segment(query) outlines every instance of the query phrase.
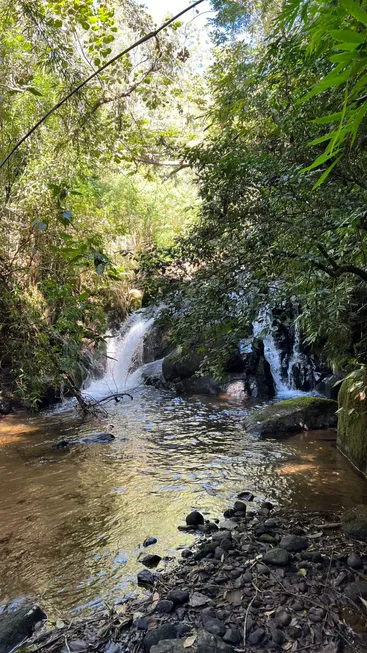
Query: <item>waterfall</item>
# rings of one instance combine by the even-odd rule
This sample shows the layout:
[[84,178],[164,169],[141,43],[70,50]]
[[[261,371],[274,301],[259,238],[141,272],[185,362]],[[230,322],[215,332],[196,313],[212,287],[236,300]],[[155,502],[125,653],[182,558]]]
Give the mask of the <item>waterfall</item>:
[[144,311],[139,311],[132,314],[125,323],[118,334],[114,336],[107,334],[106,338],[108,342],[107,347],[107,369],[103,378],[98,380],[94,380],[89,387],[85,390],[86,394],[90,395],[97,399],[102,398],[111,394],[125,391],[136,387],[142,384],[143,379],[139,372],[143,362],[144,337],[148,333],[154,322],[154,318],[148,317]]
[[253,336],[263,341],[264,349],[264,356],[270,367],[276,390],[276,395],[280,397],[290,397],[305,394],[305,393],[296,389],[293,379],[293,368],[300,360],[300,350],[301,338],[299,329],[296,325],[293,350],[286,369],[282,363],[281,351],[278,347],[273,334],[273,317],[269,307],[263,307],[260,311],[257,319],[253,324]]

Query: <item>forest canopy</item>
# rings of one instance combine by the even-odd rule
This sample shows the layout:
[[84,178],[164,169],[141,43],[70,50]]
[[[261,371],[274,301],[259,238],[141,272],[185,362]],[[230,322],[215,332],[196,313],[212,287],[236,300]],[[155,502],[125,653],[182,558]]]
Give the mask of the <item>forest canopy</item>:
[[[33,406],[39,405],[48,387],[58,388],[71,377],[80,385],[90,360],[98,351],[108,324],[117,324],[136,303],[137,290],[145,291],[145,302],[166,302],[166,318],[176,341],[188,348],[205,349],[205,365],[219,375],[224,354],[246,334],[261,305],[290,302],[299,308],[297,319],[308,341],[338,370],[366,362],[366,283],[367,279],[365,150],[367,101],[367,5],[356,0],[270,2],[266,0],[213,0],[207,28],[197,28],[195,8],[186,22],[178,21],[102,71],[44,122],[21,146],[0,170],[0,200],[1,204],[0,275],[1,372],[3,387]],[[11,4],[0,0],[0,42],[2,69],[0,94],[1,160],[52,107],[117,54],[155,29],[154,20],[137,0],[16,0]]]

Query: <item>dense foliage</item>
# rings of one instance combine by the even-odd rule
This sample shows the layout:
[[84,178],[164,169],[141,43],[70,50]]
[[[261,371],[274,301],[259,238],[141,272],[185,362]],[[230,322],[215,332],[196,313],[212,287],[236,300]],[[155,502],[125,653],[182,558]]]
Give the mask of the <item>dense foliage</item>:
[[[197,127],[191,118],[204,99],[199,92],[201,82],[189,60],[188,43],[195,49],[195,27],[184,32],[176,22],[167,30],[110,66],[48,119],[17,151],[0,170],[0,201],[2,216],[0,243],[0,345],[1,379],[4,389],[23,397],[29,405],[37,405],[49,385],[57,387],[69,378],[79,382],[85,373],[86,355],[98,346],[109,316],[122,320],[137,294],[129,292],[134,282],[135,253],[144,247],[169,244],[183,228],[182,214],[186,211],[189,219],[194,215],[197,199],[188,171],[173,175],[185,166],[177,156],[178,146],[195,134]],[[73,0],[0,0],[0,51],[1,63],[0,116],[1,132],[0,157],[1,161],[22,136],[66,94],[118,52],[152,30],[154,21],[136,0],[113,1]],[[188,97],[193,80],[198,86],[198,101]]]
[[145,258],[143,265],[148,291],[159,296],[168,291],[171,322],[178,342],[206,351],[206,365],[219,374],[224,353],[242,338],[251,334],[251,323],[263,303],[278,305],[289,300],[299,308],[298,318],[308,342],[336,367],[345,368],[367,360],[366,321],[367,278],[366,201],[366,97],[365,10],[360,3],[342,0],[335,2],[290,0],[283,10],[262,5],[255,9],[256,22],[243,3],[234,3],[246,13],[249,30],[234,40],[222,38],[208,76],[213,100],[204,141],[197,147],[189,148],[186,153],[197,174],[203,205],[200,220],[187,237],[178,241],[173,249],[162,256]]

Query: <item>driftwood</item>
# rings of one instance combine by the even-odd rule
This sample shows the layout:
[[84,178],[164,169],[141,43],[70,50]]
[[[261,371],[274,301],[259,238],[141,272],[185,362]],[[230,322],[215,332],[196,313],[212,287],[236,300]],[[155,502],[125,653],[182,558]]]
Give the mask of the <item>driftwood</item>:
[[107,416],[107,411],[103,408],[102,404],[114,400],[117,402],[122,398],[126,396],[133,400],[133,396],[127,392],[115,393],[108,396],[100,400],[97,400],[91,396],[82,393],[77,387],[74,381],[70,375],[66,374],[63,376],[69,387],[71,393],[76,399],[79,405],[79,407],[84,417],[90,415],[96,417]]

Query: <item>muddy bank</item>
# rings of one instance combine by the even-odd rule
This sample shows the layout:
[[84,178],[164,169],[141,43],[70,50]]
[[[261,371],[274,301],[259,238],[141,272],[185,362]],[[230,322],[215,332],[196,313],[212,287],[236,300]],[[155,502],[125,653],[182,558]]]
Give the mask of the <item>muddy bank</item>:
[[151,653],[233,653],[237,651],[257,651],[284,650],[293,652],[307,650],[320,653],[337,653],[341,651],[362,651],[367,642],[366,607],[361,599],[367,599],[367,544],[346,536],[340,526],[340,516],[317,512],[296,511],[278,512],[267,502],[256,512],[251,508],[254,504],[237,501],[232,509],[226,510],[221,521],[205,522],[200,513],[191,513],[187,528],[201,535],[192,548],[183,550],[180,562],[173,570],[161,572],[148,568],[160,562],[149,558],[139,574],[140,583],[149,588],[145,599],[129,599],[113,610],[96,616],[89,621],[71,622],[51,632],[37,635],[27,651],[41,650],[51,653],[91,650],[103,653],[121,653],[125,651]]

